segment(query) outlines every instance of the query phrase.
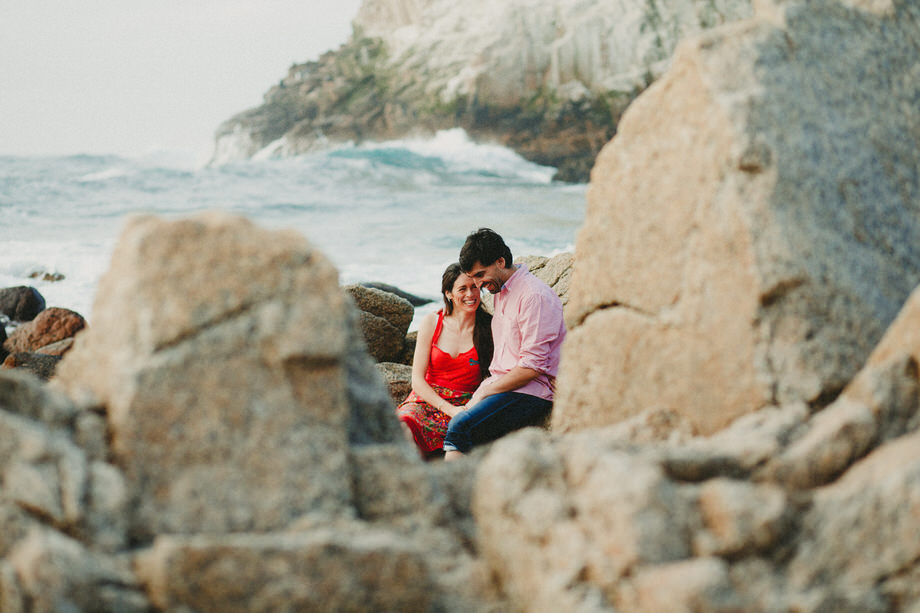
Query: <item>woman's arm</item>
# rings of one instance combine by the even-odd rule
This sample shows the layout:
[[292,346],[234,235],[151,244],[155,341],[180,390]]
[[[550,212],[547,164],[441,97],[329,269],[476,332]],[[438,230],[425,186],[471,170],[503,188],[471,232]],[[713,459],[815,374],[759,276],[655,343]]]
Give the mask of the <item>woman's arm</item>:
[[434,313],[424,317],[420,323],[413,359],[412,374],[412,388],[415,393],[426,402],[436,408],[452,416],[453,405],[440,397],[426,381],[425,377],[430,358],[431,346],[435,328],[437,324],[438,314]]

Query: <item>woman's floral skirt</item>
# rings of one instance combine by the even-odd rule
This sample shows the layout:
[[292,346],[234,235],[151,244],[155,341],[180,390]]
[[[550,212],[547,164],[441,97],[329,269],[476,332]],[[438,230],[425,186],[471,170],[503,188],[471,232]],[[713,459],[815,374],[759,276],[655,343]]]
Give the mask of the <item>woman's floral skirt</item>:
[[[445,413],[427,403],[413,391],[397,408],[397,417],[408,426],[422,455],[426,457],[436,451],[442,449],[444,440],[451,417]],[[472,396],[472,392],[460,392],[439,386],[431,385],[435,392],[454,406],[461,406],[467,403]]]

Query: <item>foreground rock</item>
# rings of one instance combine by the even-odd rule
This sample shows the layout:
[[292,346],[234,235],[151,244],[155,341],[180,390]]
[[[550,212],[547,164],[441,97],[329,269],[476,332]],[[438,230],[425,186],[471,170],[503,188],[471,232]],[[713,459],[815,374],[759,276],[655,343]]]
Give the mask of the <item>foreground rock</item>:
[[337,273],[325,258],[296,234],[262,232],[243,220],[214,215],[176,223],[150,218],[135,218],[126,228],[113,257],[113,266],[100,282],[94,314],[99,323],[84,333],[59,367],[58,380],[75,394],[86,387],[109,411],[114,456],[124,468],[137,509],[132,524],[138,535],[275,529],[308,512],[338,514],[350,505],[346,456],[350,415],[345,360],[349,348],[345,325],[345,300],[337,285]]
[[176,222],[141,216],[129,221],[114,251],[112,268],[101,279],[93,312],[97,324],[80,335],[49,386],[23,373],[0,374],[0,596],[3,611],[50,610],[147,611],[334,609],[488,610],[502,599],[489,588],[488,573],[476,559],[470,504],[476,457],[458,469],[424,466],[401,434],[386,387],[363,343],[357,312],[338,285],[336,272],[325,258],[296,233],[264,231],[237,217],[208,214]]
[[532,161],[559,168],[561,180],[586,181],[596,153],[613,136],[619,116],[629,102],[664,70],[678,40],[688,34],[751,14],[751,0],[628,0],[614,4],[593,0],[587,2],[518,0],[496,3],[486,0],[458,3],[447,0],[364,0],[354,21],[354,34],[346,44],[315,62],[293,65],[281,83],[266,93],[264,105],[233,117],[218,128],[213,164],[255,155],[292,155],[339,142],[388,139],[460,126],[476,138],[504,143]]
[[765,406],[802,401],[819,408],[835,397],[863,363],[920,278],[920,147],[918,93],[920,89],[917,4],[906,2],[761,2],[757,18],[689,39],[677,52],[671,70],[629,108],[614,141],[603,150],[593,171],[586,221],[577,239],[577,263],[568,306],[569,325],[553,425],[561,431],[612,423],[657,405],[680,411],[702,432],[714,432],[742,414]]
[[[920,546],[913,536],[920,528],[920,430],[920,401],[916,360],[907,352],[879,364],[869,364],[836,402],[812,417],[803,404],[769,408],[742,418],[713,437],[677,440],[667,444],[638,444],[620,427],[550,437],[535,428],[498,441],[482,463],[473,498],[481,550],[514,602],[524,610],[645,611],[909,611],[919,606]],[[903,317],[915,322],[920,313],[916,303]]]

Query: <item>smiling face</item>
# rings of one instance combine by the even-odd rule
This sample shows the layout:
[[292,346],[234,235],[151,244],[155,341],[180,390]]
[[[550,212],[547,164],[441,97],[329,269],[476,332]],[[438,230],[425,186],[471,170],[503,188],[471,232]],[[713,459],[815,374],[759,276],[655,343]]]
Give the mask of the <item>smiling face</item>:
[[498,294],[507,279],[504,258],[500,258],[492,264],[488,266],[483,266],[478,260],[471,269],[468,274],[476,283],[480,289],[485,288],[492,294]]
[[480,303],[480,290],[473,278],[466,274],[461,273],[455,281],[451,290],[444,293],[448,300],[452,301],[454,308],[463,311],[475,311],[478,307]]

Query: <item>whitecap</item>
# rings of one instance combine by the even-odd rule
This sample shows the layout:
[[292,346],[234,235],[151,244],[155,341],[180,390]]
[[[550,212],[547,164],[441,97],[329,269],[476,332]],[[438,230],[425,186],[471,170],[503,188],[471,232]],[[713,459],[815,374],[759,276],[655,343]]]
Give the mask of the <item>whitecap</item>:
[[81,183],[85,183],[102,182],[116,178],[129,176],[135,173],[131,170],[123,167],[112,167],[97,172],[89,173],[78,178],[77,181]]

